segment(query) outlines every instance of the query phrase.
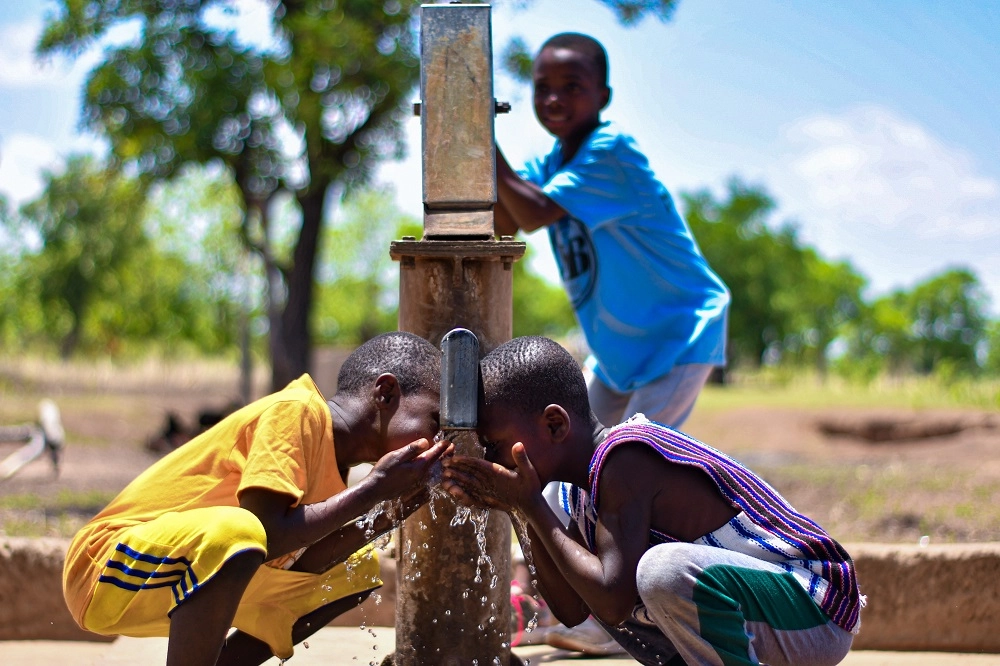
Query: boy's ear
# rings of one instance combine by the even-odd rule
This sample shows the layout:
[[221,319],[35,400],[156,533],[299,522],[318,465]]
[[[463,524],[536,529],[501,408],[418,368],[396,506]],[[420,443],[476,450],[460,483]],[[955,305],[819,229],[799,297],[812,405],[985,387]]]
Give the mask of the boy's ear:
[[546,427],[553,441],[560,441],[568,435],[570,430],[571,421],[570,417],[564,408],[557,404],[550,404],[543,411],[543,419]]
[[603,93],[603,101],[601,105],[601,110],[603,110],[607,107],[611,100],[612,92],[612,88],[605,85]]
[[398,402],[401,392],[397,378],[392,373],[382,373],[376,380],[372,392],[372,396],[377,408],[384,409]]

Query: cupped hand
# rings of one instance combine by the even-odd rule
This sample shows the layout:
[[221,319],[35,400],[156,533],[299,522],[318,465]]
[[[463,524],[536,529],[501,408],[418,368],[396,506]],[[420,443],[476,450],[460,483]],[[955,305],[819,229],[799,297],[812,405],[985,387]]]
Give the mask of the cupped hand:
[[540,497],[541,487],[537,474],[526,453],[522,444],[517,443],[511,449],[517,467],[512,470],[482,459],[465,456],[452,456],[444,462],[444,479],[441,487],[460,503],[510,511],[529,506]]
[[386,499],[406,498],[411,499],[428,485],[439,461],[453,451],[453,443],[446,441],[432,443],[429,439],[423,438],[384,455],[374,466],[368,475],[380,495]]

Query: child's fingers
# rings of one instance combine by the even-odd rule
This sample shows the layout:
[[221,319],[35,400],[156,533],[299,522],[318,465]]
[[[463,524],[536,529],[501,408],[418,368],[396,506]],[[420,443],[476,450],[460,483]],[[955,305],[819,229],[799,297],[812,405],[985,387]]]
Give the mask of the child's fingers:
[[463,484],[453,479],[443,482],[441,487],[456,501],[462,504],[469,506],[476,504],[476,500]]
[[[441,441],[435,443],[417,456],[418,460],[429,462],[432,462],[440,458],[449,452],[449,450],[453,449],[453,444],[447,441]],[[424,439],[419,442],[425,442],[428,440]]]
[[390,454],[396,462],[403,462],[413,460],[429,449],[431,445],[430,440],[423,438],[410,443]]
[[530,470],[534,471],[533,465],[528,456],[523,443],[517,442],[512,447],[511,452],[515,463],[518,469]]

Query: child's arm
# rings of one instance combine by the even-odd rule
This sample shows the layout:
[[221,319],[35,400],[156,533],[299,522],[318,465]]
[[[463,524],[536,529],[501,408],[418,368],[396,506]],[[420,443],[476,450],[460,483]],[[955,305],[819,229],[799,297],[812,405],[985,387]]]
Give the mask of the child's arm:
[[494,218],[497,234],[510,235],[519,228],[528,233],[558,221],[568,213],[545,194],[538,186],[521,178],[511,167],[498,147],[496,151],[498,197]]
[[[535,568],[532,577],[537,590],[545,600],[556,619],[566,626],[574,626],[584,621],[590,613],[589,609],[563,576],[547,551],[541,540],[530,525],[527,525],[527,545],[518,531],[518,538],[522,545],[522,550],[527,558],[530,550],[530,560],[526,560]],[[582,544],[582,539],[572,523],[569,528],[570,537]]]
[[602,502],[596,534],[596,555],[571,537],[543,498],[537,474],[520,443],[512,447],[516,471],[474,459],[452,459],[445,469],[445,489],[462,502],[470,500],[510,511],[517,510],[526,518],[533,531],[532,548],[542,546],[561,575],[595,616],[610,624],[618,624],[630,614],[637,600],[636,571],[638,562],[648,545],[651,498],[642,491],[644,473],[636,472],[651,467],[651,461],[640,447],[621,447],[607,457],[602,475]]
[[294,570],[321,573],[344,561],[355,552],[398,526],[402,521],[428,500],[429,494],[425,487],[408,498],[401,498],[398,504],[393,501],[393,506],[381,512],[371,521],[359,526],[358,520],[353,519],[343,526],[307,548],[291,568]]
[[[263,488],[247,488],[240,494],[240,506],[254,513],[262,523],[268,538],[268,560],[313,544],[338,530],[382,501],[412,496],[417,489],[425,485],[432,465],[449,450],[450,442],[440,442],[433,445],[425,438],[385,455],[361,481],[322,502],[290,508],[292,497],[286,494]],[[342,544],[348,555],[362,546],[368,540],[353,544],[356,534],[350,543]],[[340,533],[345,536],[353,532],[348,529]]]

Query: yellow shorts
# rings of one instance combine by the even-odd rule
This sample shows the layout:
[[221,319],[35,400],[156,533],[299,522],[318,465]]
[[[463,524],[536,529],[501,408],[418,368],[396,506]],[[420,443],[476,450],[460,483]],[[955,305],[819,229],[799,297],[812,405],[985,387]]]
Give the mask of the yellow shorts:
[[[250,550],[265,551],[266,535],[258,519],[250,512],[238,507],[220,506],[168,513],[151,521],[123,529],[113,540],[114,546],[103,563],[95,589],[83,616],[83,627],[96,633],[135,636],[169,636],[170,615],[185,599],[214,576],[232,556]],[[374,548],[368,546],[325,573],[316,574],[279,569],[267,565],[260,567],[244,592],[233,623],[235,627],[267,643],[275,655],[284,660],[292,655],[291,627],[297,619],[333,601],[379,587],[379,563]]]

